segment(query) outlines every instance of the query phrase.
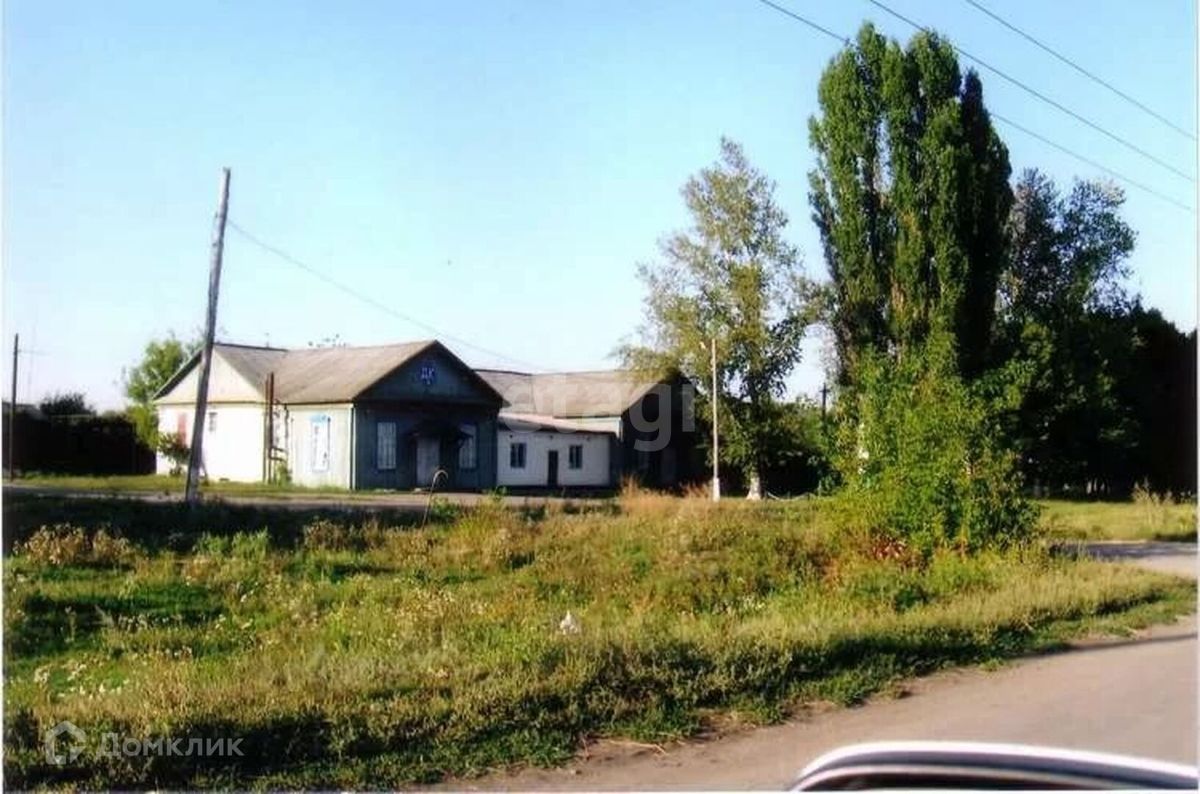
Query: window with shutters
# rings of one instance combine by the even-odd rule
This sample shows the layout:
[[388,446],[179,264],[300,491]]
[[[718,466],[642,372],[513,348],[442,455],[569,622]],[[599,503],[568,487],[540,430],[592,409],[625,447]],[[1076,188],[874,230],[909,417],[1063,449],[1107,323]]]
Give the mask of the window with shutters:
[[581,469],[583,462],[583,445],[569,445],[568,464],[570,469]]
[[395,422],[378,422],[377,427],[376,468],[382,471],[395,470],[397,461],[397,426]]

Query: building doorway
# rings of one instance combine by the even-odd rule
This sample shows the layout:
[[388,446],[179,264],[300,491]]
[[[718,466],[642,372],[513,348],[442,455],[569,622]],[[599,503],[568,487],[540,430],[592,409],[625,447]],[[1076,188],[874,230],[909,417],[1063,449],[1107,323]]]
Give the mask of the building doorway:
[[429,487],[437,470],[440,466],[440,451],[441,443],[439,438],[427,436],[418,436],[416,453],[416,477],[418,487]]
[[558,486],[558,474],[559,454],[557,450],[548,450],[547,486],[553,488]]

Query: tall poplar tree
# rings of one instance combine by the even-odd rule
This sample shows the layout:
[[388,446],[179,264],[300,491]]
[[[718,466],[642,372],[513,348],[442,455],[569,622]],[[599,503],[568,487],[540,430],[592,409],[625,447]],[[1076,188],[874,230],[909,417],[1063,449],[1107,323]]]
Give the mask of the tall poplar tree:
[[905,48],[880,36],[869,23],[860,30],[856,44],[841,51],[823,73],[819,86],[820,116],[810,120],[810,135],[818,166],[810,174],[810,197],[835,295],[830,321],[839,356],[842,386],[854,384],[856,366],[864,354],[879,353],[898,358],[938,333],[955,347],[958,373],[971,380],[990,363],[997,283],[1006,260],[1005,225],[1012,201],[1007,151],[992,127],[983,100],[981,83],[973,71],[961,74],[952,45],[935,34],[921,32]]
[[905,47],[882,37],[867,23],[855,40],[833,58],[819,81],[820,114],[809,122],[817,163],[810,177],[810,201],[831,279],[832,300],[828,317],[839,361],[839,467],[857,519],[869,530],[895,534],[927,550],[948,544],[966,549],[1019,534],[1030,526],[1031,513],[1020,494],[1014,455],[999,428],[997,406],[1012,398],[1008,372],[996,369],[995,315],[999,280],[1008,263],[1006,225],[1012,201],[1007,151],[991,125],[977,74],[961,72],[952,45],[934,33],[919,33]]

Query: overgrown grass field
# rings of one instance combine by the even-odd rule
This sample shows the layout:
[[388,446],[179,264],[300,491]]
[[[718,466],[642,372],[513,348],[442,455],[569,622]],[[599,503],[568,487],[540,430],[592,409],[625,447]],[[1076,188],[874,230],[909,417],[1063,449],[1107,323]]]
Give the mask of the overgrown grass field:
[[1041,501],[1040,527],[1048,536],[1094,540],[1140,540],[1195,541],[1197,536],[1197,513],[1195,500],[1178,501],[1169,497],[1137,491],[1131,501],[1119,502],[1047,500]]
[[[806,701],[853,703],[905,676],[1047,648],[1083,632],[1137,627],[1191,610],[1194,584],[1130,568],[1050,557],[1036,545],[965,556],[944,552],[925,559],[900,544],[853,531],[828,501],[763,505],[635,495],[587,512],[519,512],[491,504],[459,512],[439,511],[438,523],[421,529],[378,518],[233,511],[183,514],[177,508],[125,505],[109,514],[109,529],[100,530],[101,505],[17,497],[6,500],[6,528],[20,542],[5,560],[5,778],[9,786],[64,785],[87,788],[303,787],[376,789],[474,773],[511,763],[561,763],[591,737],[615,736],[658,742],[692,734],[714,720],[773,721]],[[141,739],[240,739],[241,756],[214,758],[162,755],[104,756],[95,745],[106,733]],[[89,744],[76,760],[60,766],[46,761],[42,732],[65,719],[86,730]],[[49,518],[74,524],[36,529]]]

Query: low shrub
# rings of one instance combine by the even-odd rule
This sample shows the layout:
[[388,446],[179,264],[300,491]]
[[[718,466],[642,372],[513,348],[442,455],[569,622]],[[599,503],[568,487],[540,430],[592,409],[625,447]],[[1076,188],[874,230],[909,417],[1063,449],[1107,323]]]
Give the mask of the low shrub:
[[305,526],[303,530],[303,548],[310,551],[364,551],[382,546],[387,539],[388,531],[375,520],[354,523],[327,518],[318,518]]
[[927,556],[938,548],[976,549],[1026,538],[1036,519],[1036,509],[1022,496],[1015,456],[1003,447],[990,400],[961,380],[946,362],[953,352],[933,344],[922,350],[908,350],[899,362],[883,356],[866,359],[860,369],[861,381],[841,416],[839,468],[846,487],[834,497],[841,502],[841,521],[846,528],[903,540]]
[[189,462],[190,448],[181,435],[173,433],[159,435],[157,446],[157,452],[169,460],[171,465],[169,473],[172,477],[180,476]]
[[67,523],[41,527],[15,548],[17,554],[36,564],[55,566],[77,566],[122,567],[131,565],[139,556],[138,550],[126,539],[103,529],[90,532]]

